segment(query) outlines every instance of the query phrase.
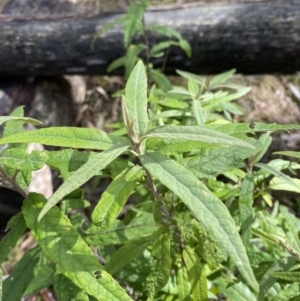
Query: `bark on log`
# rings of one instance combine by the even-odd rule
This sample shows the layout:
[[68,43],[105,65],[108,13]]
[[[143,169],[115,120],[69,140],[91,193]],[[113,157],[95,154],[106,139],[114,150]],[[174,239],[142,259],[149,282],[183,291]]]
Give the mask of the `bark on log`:
[[[177,69],[203,74],[212,74],[221,72],[235,67],[239,73],[248,74],[277,73],[292,73],[300,70],[300,1],[273,1],[223,5],[197,6],[185,6],[168,10],[164,9],[147,12],[145,16],[146,24],[151,25],[155,24],[171,26],[180,32],[190,42],[193,51],[192,58],[188,59],[180,49],[172,47],[168,57],[166,73],[172,74]],[[64,17],[59,16],[43,17],[18,17],[0,14],[0,76],[41,75],[80,74],[107,74],[107,66],[115,59],[124,54],[123,42],[123,34],[121,28],[116,28],[101,36],[95,43],[93,50],[91,45],[94,35],[101,27],[121,15],[105,13],[92,17]],[[166,38],[150,32],[149,39],[152,45]],[[161,66],[162,59],[155,59],[154,63],[157,67]]]

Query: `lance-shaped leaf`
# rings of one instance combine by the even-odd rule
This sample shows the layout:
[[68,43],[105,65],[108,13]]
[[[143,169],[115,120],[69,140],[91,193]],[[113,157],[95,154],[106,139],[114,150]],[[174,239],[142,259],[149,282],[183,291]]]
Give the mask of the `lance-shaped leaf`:
[[6,167],[18,170],[27,170],[31,171],[41,169],[44,165],[48,158],[47,154],[44,152],[37,151],[33,151],[29,154],[28,150],[22,149],[4,149],[0,154],[0,164],[4,165]]
[[130,121],[133,125],[134,132],[140,137],[146,132],[148,124],[147,105],[147,78],[144,65],[143,65],[142,61],[139,61],[134,68],[130,75],[126,85],[125,92],[125,96],[126,104]]
[[153,300],[156,293],[166,285],[170,276],[171,267],[170,246],[170,230],[167,228],[165,228],[161,235],[157,236],[153,242],[152,251],[152,255],[156,260],[156,265],[154,270],[150,274],[147,278],[146,286],[148,293],[148,297],[147,301]]
[[226,252],[235,264],[238,269],[249,285],[256,291],[259,289],[251,267],[245,248],[238,233],[234,222],[226,206],[206,188],[206,186],[202,183],[189,171],[175,161],[158,153],[153,152],[140,156],[140,161],[149,172],[176,195],[180,198],[191,211],[195,218],[203,224],[206,230],[211,233],[214,238]]
[[239,209],[241,224],[242,234],[242,238],[245,246],[247,246],[249,242],[251,234],[251,228],[253,220],[253,202],[254,180],[254,176],[252,173],[248,173],[244,179],[241,186],[239,198]]
[[118,176],[114,179],[102,195],[100,200],[94,210],[92,214],[92,220],[94,224],[100,226],[104,227],[108,227],[112,225],[123,208],[129,196],[132,192],[136,184],[138,178],[142,173],[141,167],[135,166],[125,170]]
[[41,254],[41,250],[39,246],[38,246],[24,254],[24,255],[20,261],[16,265],[13,271],[7,279],[3,283],[3,300],[8,301],[13,301],[20,300],[27,287],[31,281],[34,277],[34,269],[39,260]]
[[82,185],[95,175],[117,157],[125,151],[126,151],[130,144],[122,144],[118,144],[94,156],[69,177],[66,180],[55,192],[51,197],[41,212],[39,220],[47,213],[47,211],[63,198],[63,197]]
[[126,244],[119,248],[117,250],[106,263],[105,268],[108,273],[113,274],[114,274],[120,270],[125,266],[131,262],[143,252],[148,244],[149,244],[154,237],[153,235],[150,236],[130,241]]
[[161,126],[150,130],[145,134],[143,138],[154,137],[160,138],[177,139],[182,139],[196,141],[200,141],[208,143],[243,147],[252,149],[256,149],[252,145],[248,143],[231,136],[211,130],[197,126],[172,126],[166,125],[168,126]]
[[186,246],[183,251],[183,258],[188,272],[188,276],[191,284],[191,292],[194,300],[204,301],[207,300],[207,282],[204,267],[201,262],[198,256],[195,252],[190,246]]
[[125,292],[111,276],[103,270],[103,268],[98,261],[93,255],[92,251],[72,225],[69,219],[65,215],[61,213],[57,207],[51,208],[46,216],[38,223],[37,218],[46,201],[43,195],[35,193],[30,193],[24,203],[22,209],[27,225],[30,229],[32,234],[39,244],[47,258],[56,264],[56,269],[69,279],[80,288],[98,300],[108,300],[117,301],[122,300],[126,301],[131,300]]
[[26,224],[22,214],[20,213],[11,218],[7,225],[6,230],[10,228],[12,228],[11,229],[7,235],[1,240],[0,245],[0,251],[1,249],[0,256],[0,265],[4,261],[21,236],[22,236],[26,229]]
[[124,143],[128,141],[128,139],[124,137],[115,136],[111,135],[107,135],[104,131],[92,129],[85,128],[65,127],[53,127],[26,132],[11,135],[0,139],[0,144],[13,143],[39,143],[47,145],[65,147],[75,148],[94,149],[103,150],[108,148],[118,143]]
[[19,121],[25,123],[29,123],[35,125],[39,125],[40,127],[43,123],[35,119],[26,117],[12,116],[0,116],[0,125],[8,121]]
[[142,215],[138,216],[132,220],[129,224],[125,224],[120,220],[116,220],[110,228],[104,229],[97,227],[93,225],[86,230],[85,233],[86,235],[85,240],[88,244],[93,245],[108,245],[123,244],[133,240],[146,237],[151,235],[158,230],[159,226],[154,222],[153,215],[148,213],[143,213]]

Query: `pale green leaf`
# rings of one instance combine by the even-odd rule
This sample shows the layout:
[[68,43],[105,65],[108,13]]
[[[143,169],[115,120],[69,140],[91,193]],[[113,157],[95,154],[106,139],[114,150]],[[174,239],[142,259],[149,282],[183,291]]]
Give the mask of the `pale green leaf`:
[[148,301],[152,300],[156,293],[164,287],[167,283],[170,276],[171,268],[170,245],[170,230],[166,228],[160,235],[156,236],[153,242],[152,249],[152,256],[156,259],[156,264],[154,269],[147,278],[146,283],[146,288],[148,292]]
[[120,270],[126,265],[130,263],[143,252],[148,244],[150,243],[153,236],[150,236],[138,239],[137,239],[130,241],[126,244],[119,248],[112,254],[111,258],[107,261],[105,265],[105,269],[108,273],[113,275],[114,274]]
[[286,286],[274,296],[271,300],[272,301],[291,301],[291,300],[295,301],[298,300],[293,298],[298,297],[300,296],[300,284],[298,283],[293,283],[291,284]]
[[290,151],[281,151],[277,152],[272,153],[274,154],[282,155],[292,157],[299,159],[300,159],[300,152]]
[[299,223],[298,217],[297,219],[296,216],[290,213],[286,207],[281,206],[280,209],[280,213],[283,215],[284,219],[284,223],[285,227],[289,230],[289,233],[287,233],[289,242],[293,247],[294,249],[298,250],[298,254],[300,254],[300,246],[299,231],[300,229],[298,229]]
[[218,281],[218,288],[219,286],[221,292],[227,297],[227,300],[246,301],[257,301],[257,298],[249,288],[248,286],[241,282],[232,285],[228,285],[228,283],[224,281]]
[[125,65],[126,59],[126,57],[124,56],[122,57],[121,57],[115,60],[110,64],[109,65],[107,69],[108,74],[109,73],[115,70],[116,69],[121,67]]
[[218,85],[226,82],[236,71],[236,69],[232,69],[228,71],[217,75],[213,77],[209,84],[210,88],[211,89]]
[[198,83],[198,84],[202,86],[203,85],[205,84],[205,79],[195,74],[184,71],[178,70],[176,70],[176,74],[177,73],[183,77],[187,79],[191,79]]
[[273,264],[267,271],[262,278],[260,282],[260,288],[258,297],[258,301],[263,301],[264,297],[267,292],[274,284],[277,280],[272,275],[276,272],[283,272],[288,270],[292,267],[296,260],[296,258],[292,256],[284,258],[283,258]]
[[152,116],[151,121],[156,120],[162,118],[180,117],[192,116],[192,114],[183,110],[166,110],[164,111],[156,114]]
[[[191,157],[187,157],[183,159],[180,163],[193,173],[196,177],[201,178],[211,178],[223,173],[229,171],[243,163],[243,160],[253,153],[252,149],[245,148],[229,147],[218,146],[209,148],[202,147],[199,144],[199,153]],[[181,145],[174,145],[173,148],[175,154],[178,148],[180,154],[180,150]],[[167,150],[171,149],[170,145],[167,149],[160,150],[160,152],[165,154]],[[182,145],[184,150],[186,151],[188,146]],[[197,148],[195,144],[195,151]]]
[[263,133],[259,138],[260,143],[261,141],[261,148],[249,158],[249,164],[253,165],[253,164],[257,163],[261,160],[268,150],[271,144],[272,140],[272,139],[269,134],[270,133]]
[[183,301],[190,300],[187,298],[189,298],[191,291],[191,285],[190,281],[188,277],[188,273],[186,268],[183,264],[182,266],[178,268],[177,275],[178,296],[178,301]]
[[279,279],[284,280],[290,282],[300,282],[300,272],[288,271],[286,272],[275,272],[271,273],[271,276],[276,278]]
[[141,21],[141,19],[147,7],[147,1],[143,0],[142,1],[136,2],[132,2],[129,6],[128,11],[125,17],[124,26],[124,44],[125,48],[128,48],[129,44],[131,43],[132,39],[138,28],[138,26]]
[[[14,134],[19,133],[24,131],[23,126],[24,123],[17,120],[10,120],[12,121],[7,121],[4,127],[2,137],[5,137]],[[18,106],[9,116],[22,117],[24,116],[24,107],[22,106]]]
[[234,137],[224,134],[219,133],[211,130],[196,126],[173,126],[165,125],[167,126],[162,126],[152,129],[145,133],[144,138],[148,138],[152,137],[172,139],[182,139],[196,141],[200,141],[208,143],[225,145],[242,147],[247,148],[254,149],[254,147],[248,143],[240,140]]
[[143,213],[143,214],[135,218],[126,226],[121,220],[116,220],[112,226],[108,229],[104,229],[94,226],[89,227],[85,232],[86,235],[85,240],[88,244],[95,245],[105,245],[122,244],[132,240],[147,237],[151,235],[158,230],[158,226],[155,222],[152,214],[147,213]]
[[150,52],[151,56],[154,56],[173,45],[178,45],[178,43],[171,40],[166,40],[168,41],[162,41],[156,44],[151,48]]
[[140,54],[146,47],[144,44],[140,44],[136,45],[130,45],[127,50],[125,58],[125,77],[126,79],[129,77],[130,73],[133,69],[138,60],[138,57]]
[[226,252],[247,282],[253,289],[257,291],[258,287],[244,246],[238,233],[234,222],[226,206],[206,188],[206,186],[202,183],[189,171],[177,162],[155,152],[140,156],[140,161],[147,170],[164,185],[180,198],[198,220],[220,245]]
[[111,276],[104,271],[103,268],[93,254],[91,250],[71,224],[68,218],[60,212],[58,208],[54,207],[49,210],[47,215],[38,223],[38,217],[46,202],[44,196],[34,193],[30,193],[24,203],[22,209],[27,225],[30,229],[32,234],[39,244],[47,258],[53,262],[61,273],[72,281],[76,285],[89,294],[93,296],[98,300],[126,301],[131,300],[124,291]]
[[55,192],[50,198],[45,206],[41,212],[39,219],[40,221],[45,214],[52,207],[58,202],[63,199],[63,197],[79,187],[86,182],[100,171],[121,154],[127,150],[129,146],[126,142],[126,144],[122,144],[117,144],[94,156],[69,177],[65,181]]
[[27,287],[30,283],[34,276],[33,269],[34,271],[35,266],[38,262],[41,255],[41,250],[39,246],[38,246],[30,250],[23,255],[22,259],[18,261],[18,262],[15,266],[13,272],[9,276],[3,283],[3,301],[13,301],[20,300],[24,293]]
[[[276,177],[275,177],[270,181],[269,186],[269,188],[275,190],[280,190],[289,191],[293,192],[300,193],[300,179],[294,178],[289,177],[290,181],[288,182],[281,177],[282,178]],[[288,183],[292,180],[293,184]],[[286,177],[288,177],[287,175]]]
[[12,116],[0,116],[0,125],[8,121],[19,121],[25,123],[27,123],[35,125],[41,126],[43,123],[35,119],[26,117]]
[[0,154],[0,164],[4,165],[5,167],[12,168],[18,170],[27,170],[31,171],[40,169],[43,167],[45,163],[48,158],[47,154],[45,152],[35,151],[31,151],[29,154],[28,150],[24,149],[18,149],[15,148],[11,149],[4,149]]
[[89,297],[86,292],[82,290],[72,282],[72,281],[61,274],[57,274],[54,278],[53,289],[54,287],[55,294],[58,299],[58,300],[65,301],[69,300],[74,301],[90,301]]
[[129,196],[132,192],[136,184],[137,180],[142,174],[141,167],[137,166],[126,168],[119,176],[114,179],[103,193],[92,214],[92,221],[95,225],[100,226],[104,228],[111,226],[123,208]]
[[[237,91],[237,92],[229,94],[227,93],[229,92],[224,93],[224,92],[219,96],[217,95],[212,98],[207,104],[203,105],[203,109],[207,110],[217,106],[221,104],[225,105],[225,102],[229,102],[233,100],[235,100],[247,94],[251,89],[252,88],[242,88]],[[233,112],[231,113],[236,113],[240,114],[242,112],[238,111]],[[234,109],[233,106],[232,109]]]
[[300,125],[296,124],[290,124],[280,125],[276,124],[254,123],[254,127],[249,123],[229,123],[227,124],[211,124],[206,126],[206,128],[214,130],[220,132],[228,134],[238,134],[260,132],[272,131],[281,130],[287,130],[300,129]]
[[147,102],[147,78],[144,65],[140,60],[136,65],[131,73],[126,85],[125,91],[125,95],[126,103],[130,120],[133,124],[133,127],[138,137],[140,137],[146,132],[148,125]]
[[208,294],[206,277],[204,269],[204,267],[201,262],[198,256],[193,249],[189,246],[185,246],[184,250],[183,251],[183,259],[185,263],[188,272],[188,276],[191,284],[191,292],[194,300],[204,301],[207,300]]
[[108,148],[112,146],[117,143],[124,143],[128,141],[125,137],[121,137],[117,136],[107,135],[104,131],[87,128],[65,127],[53,127],[49,128],[41,129],[27,132],[20,133],[8,136],[0,139],[0,144],[13,143],[41,143],[47,145],[65,147],[75,148],[94,149],[103,150]]
[[1,241],[0,244],[0,251],[1,249],[0,256],[0,264],[4,261],[10,252],[15,246],[18,241],[25,231],[26,230],[26,226],[25,221],[22,214],[20,213],[12,217],[12,218],[8,223],[6,229],[7,231],[10,227],[11,229]]
[[167,77],[161,72],[157,70],[151,69],[150,68],[149,75],[152,80],[153,80],[156,85],[164,91],[167,91],[171,89],[172,87],[171,83]]
[[295,187],[295,189],[299,188],[299,186],[289,177],[284,174],[280,171],[267,164],[260,163],[256,163],[255,166],[259,167],[269,172],[277,177],[283,181],[284,181],[289,185],[291,185]]
[[252,173],[248,172],[246,176],[243,180],[240,190],[239,199],[239,210],[241,225],[242,235],[242,239],[245,246],[247,246],[249,242],[251,235],[251,229],[253,221],[253,203],[254,181],[254,176]]

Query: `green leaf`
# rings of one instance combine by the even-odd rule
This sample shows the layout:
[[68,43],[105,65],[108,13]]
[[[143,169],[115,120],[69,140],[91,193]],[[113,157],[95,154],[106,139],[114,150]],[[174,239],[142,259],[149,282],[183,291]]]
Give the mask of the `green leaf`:
[[167,125],[165,126],[161,126],[150,130],[146,132],[143,138],[147,138],[154,137],[172,139],[182,139],[196,141],[200,141],[208,143],[216,144],[220,144],[233,146],[237,146],[247,148],[254,149],[254,147],[248,143],[245,142],[233,137],[200,127],[196,126],[171,126]]
[[29,284],[26,290],[23,295],[25,296],[38,293],[41,289],[49,287],[53,283],[53,279],[55,271],[53,266],[42,266],[38,271],[35,276]]
[[275,272],[271,273],[271,276],[276,278],[279,279],[284,280],[290,282],[300,282],[300,272],[286,271],[288,272]]
[[285,287],[274,296],[271,300],[272,301],[291,301],[291,300],[295,301],[298,300],[293,298],[300,296],[300,287],[299,283],[293,283],[290,285],[288,285]]
[[290,124],[280,125],[273,123],[275,124],[254,123],[254,126],[250,127],[250,123],[231,123],[227,124],[214,124],[206,125],[206,128],[220,132],[228,134],[228,135],[233,134],[241,134],[259,132],[273,131],[280,130],[287,130],[300,129],[300,125],[294,124]]
[[26,117],[12,116],[0,116],[0,125],[8,121],[19,121],[25,123],[27,123],[40,126],[44,124],[43,123],[35,119]]
[[110,275],[105,272],[97,260],[88,246],[83,240],[78,232],[73,227],[67,217],[61,213],[57,207],[51,208],[46,216],[39,222],[37,220],[46,201],[43,195],[34,193],[30,193],[24,203],[22,209],[27,225],[30,229],[33,236],[38,242],[47,258],[53,262],[61,273],[72,281],[76,285],[89,294],[93,296],[98,300],[113,300],[117,301],[122,300],[126,301],[131,300],[124,291]]
[[188,276],[191,284],[191,291],[193,298],[193,300],[205,301],[208,297],[207,286],[206,276],[205,274],[204,267],[201,262],[199,258],[195,252],[190,246],[186,246],[183,251],[183,259],[185,263],[188,272]]
[[164,91],[167,91],[171,89],[172,87],[172,86],[168,78],[161,72],[157,70],[151,69],[149,71],[149,75],[152,80],[153,80],[156,85]]
[[124,47],[127,48],[131,42],[133,37],[137,30],[142,17],[147,7],[147,1],[143,0],[142,1],[136,2],[132,2],[129,6],[128,11],[125,18],[124,27]]
[[260,141],[262,146],[261,147],[258,151],[249,158],[249,164],[253,165],[253,164],[257,163],[261,160],[268,150],[271,144],[272,140],[272,139],[269,134],[270,133],[264,133],[259,137],[259,141]]
[[139,58],[138,57],[140,54],[146,47],[144,44],[139,44],[137,45],[130,45],[127,50],[126,52],[125,61],[125,78],[127,79],[137,62]]
[[41,169],[45,164],[48,158],[47,154],[45,152],[35,151],[31,151],[29,154],[28,150],[22,149],[4,149],[0,154],[0,164],[1,164],[9,168],[15,169],[18,170],[27,170],[31,171]]
[[136,184],[138,178],[142,175],[142,171],[139,166],[135,166],[130,168],[125,169],[122,173],[113,180],[104,192],[101,197],[92,214],[92,221],[95,225],[100,226],[104,228],[111,226],[123,208],[129,196],[132,192]]
[[[2,138],[13,134],[22,132],[24,131],[23,126],[24,123],[17,120],[10,120],[12,121],[7,121],[4,127]],[[9,116],[22,117],[24,116],[24,107],[22,106],[18,106]]]
[[16,134],[0,139],[0,144],[13,143],[20,143],[24,142],[29,143],[41,143],[47,145],[75,148],[93,149],[104,150],[118,143],[124,143],[128,141],[128,138],[123,137],[108,135],[103,131],[99,130],[85,128],[67,127],[52,127],[48,128],[42,129],[26,132]]
[[275,154],[287,156],[296,158],[300,159],[300,152],[290,151],[278,151],[280,152],[276,152],[272,153]]
[[17,243],[20,237],[22,236],[26,229],[26,226],[25,221],[22,214],[20,213],[12,217],[12,218],[8,223],[6,229],[6,230],[10,228],[12,228],[11,229],[5,237],[1,240],[0,245],[0,251],[1,249],[0,256],[0,264],[4,261],[12,249]]
[[116,220],[113,225],[109,228],[104,230],[96,226],[92,226],[85,231],[86,236],[85,240],[88,244],[95,245],[105,245],[122,244],[130,241],[131,240],[147,237],[151,235],[158,230],[158,226],[155,222],[152,214],[147,213],[143,213],[143,214],[133,219],[127,226],[120,220]]
[[249,288],[248,286],[241,282],[232,285],[228,285],[228,283],[224,281],[225,282],[218,281],[218,286],[220,290],[227,298],[227,300],[249,301],[257,301],[257,298]]
[[164,185],[183,201],[186,206],[190,209],[192,213],[199,222],[203,224],[206,229],[227,253],[249,285],[257,292],[258,288],[245,248],[238,233],[234,222],[226,206],[217,198],[189,171],[177,162],[157,153],[153,152],[140,156],[140,161],[146,169]]
[[211,89],[218,85],[226,82],[236,71],[236,69],[232,69],[228,71],[217,75],[213,77],[213,79],[211,80],[209,85]]
[[178,43],[171,40],[167,41],[163,41],[156,44],[151,48],[150,52],[151,56],[155,56],[160,53],[164,50],[168,48],[173,45],[178,45]]
[[281,271],[286,271],[290,268],[292,267],[296,260],[296,258],[291,256],[290,257],[284,258],[274,263],[271,268],[270,267],[266,273],[265,273],[260,282],[260,288],[258,297],[258,301],[263,301],[266,293],[274,284],[277,280],[272,275],[273,273]]
[[[280,190],[289,191],[293,192],[300,193],[300,179],[294,178],[289,177],[290,180],[289,182],[288,182],[281,177],[275,177],[270,181],[269,186],[269,188],[273,190]],[[293,184],[288,183],[292,180]],[[286,176],[284,177],[288,177],[288,176]]]
[[114,274],[120,270],[126,265],[130,263],[144,251],[147,245],[151,242],[151,238],[153,238],[153,236],[150,236],[138,239],[137,239],[130,241],[126,244],[119,248],[112,254],[111,258],[107,261],[105,265],[105,269],[108,273],[113,275]]
[[[229,94],[226,92],[220,91],[212,95],[212,96],[211,100],[207,103],[204,102],[203,107],[203,109],[207,110],[215,107],[221,104],[225,107],[225,103],[230,101],[235,100],[247,94],[251,89],[252,88],[245,87],[240,89],[237,92]],[[233,114],[234,113],[240,114],[241,112],[235,110],[235,106],[230,108],[234,110]],[[230,105],[228,104],[226,104],[226,105]],[[227,109],[229,109],[228,106]]]
[[189,300],[188,297],[189,299],[191,289],[191,285],[190,281],[188,277],[188,273],[186,268],[185,265],[182,265],[182,266],[178,268],[177,275],[178,296],[178,301],[184,301]]
[[63,199],[63,197],[79,187],[86,182],[95,175],[101,170],[105,167],[117,157],[128,149],[129,145],[128,143],[124,144],[117,144],[94,156],[86,163],[78,169],[78,170],[65,180],[65,181],[55,192],[50,198],[45,206],[41,212],[39,218],[39,222],[50,208],[54,206],[58,202]]
[[22,258],[15,266],[13,271],[7,279],[3,283],[3,300],[8,301],[13,301],[20,300],[29,284],[34,277],[33,271],[35,267],[39,260],[41,254],[41,250],[39,246],[38,246],[24,254]]
[[189,79],[193,80],[198,83],[198,84],[202,86],[203,85],[205,84],[205,79],[195,74],[184,71],[178,70],[176,70],[176,74],[177,73],[183,77],[187,79]]
[[253,221],[253,202],[254,180],[254,176],[252,173],[248,172],[242,183],[239,196],[239,211],[241,223],[242,235],[242,239],[245,246],[247,246],[249,242],[251,235],[251,229]]
[[300,241],[299,236],[298,221],[299,221],[294,215],[290,213],[286,207],[281,206],[280,209],[280,213],[283,215],[284,219],[284,224],[289,231],[289,242],[298,252],[300,255]]
[[125,91],[125,95],[126,103],[130,119],[133,124],[133,127],[138,137],[140,137],[146,132],[148,124],[147,105],[147,78],[144,65],[140,60],[136,65],[131,73],[126,85]]
[[166,228],[159,236],[155,237],[152,248],[152,255],[156,260],[156,264],[154,269],[147,278],[146,283],[146,288],[148,292],[148,301],[152,300],[156,293],[164,287],[167,283],[170,276],[171,268],[170,245],[170,230]]
[[110,64],[109,65],[107,69],[108,74],[109,73],[118,68],[121,68],[119,67],[125,66],[126,58],[124,55],[123,57],[121,57],[115,60]]
[[259,167],[267,171],[276,176],[283,181],[284,181],[288,184],[294,186],[296,189],[300,187],[291,179],[291,178],[287,176],[283,173],[278,170],[267,164],[260,163],[256,163],[255,166]]
[[58,300],[65,301],[69,300],[76,301],[90,301],[89,297],[86,292],[82,290],[72,282],[72,281],[61,274],[57,274],[54,278],[54,282],[53,284],[55,293]]
[[[201,178],[211,178],[223,173],[231,170],[234,168],[239,166],[247,157],[253,153],[253,149],[243,148],[218,146],[214,147],[207,148],[199,146],[199,152],[196,156],[188,157],[184,158],[180,163],[193,173],[196,177]],[[181,145],[174,146],[174,153],[176,153],[176,149],[180,149]],[[160,150],[160,152],[165,154],[166,150],[170,149],[170,145],[167,149]],[[183,150],[187,150],[187,144],[185,147],[183,144]],[[195,151],[197,148],[195,144]]]

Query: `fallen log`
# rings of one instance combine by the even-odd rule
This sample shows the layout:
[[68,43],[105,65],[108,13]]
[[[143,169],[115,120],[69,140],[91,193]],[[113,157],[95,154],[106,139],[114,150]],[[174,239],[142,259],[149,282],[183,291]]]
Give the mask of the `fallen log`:
[[[171,48],[168,56],[165,73],[172,74],[179,69],[201,74],[215,74],[235,67],[239,73],[248,74],[279,73],[283,74],[292,73],[300,70],[300,1],[273,1],[217,5],[184,5],[167,9],[158,9],[147,12],[145,16],[146,24],[168,25],[181,32],[182,36],[190,42],[193,53],[189,60],[182,50],[176,47]],[[107,66],[114,60],[124,55],[123,40],[123,32],[119,26],[100,36],[92,48],[92,41],[96,32],[120,15],[116,13],[103,13],[95,16],[76,17],[72,15],[68,16],[20,16],[0,15],[0,76],[54,75],[69,74],[107,74]],[[149,41],[152,46],[166,38],[149,32]],[[160,67],[163,59],[156,59],[152,61],[156,67]],[[137,36],[136,43],[143,38]],[[122,74],[122,69],[116,72]]]

